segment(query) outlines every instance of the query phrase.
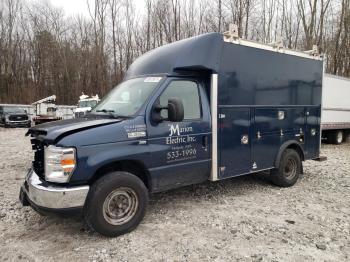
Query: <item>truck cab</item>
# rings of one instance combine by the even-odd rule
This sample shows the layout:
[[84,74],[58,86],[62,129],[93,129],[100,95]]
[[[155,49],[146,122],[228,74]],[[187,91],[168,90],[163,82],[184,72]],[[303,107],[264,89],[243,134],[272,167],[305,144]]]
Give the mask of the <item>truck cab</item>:
[[79,98],[78,105],[77,103],[77,107],[74,111],[74,116],[75,118],[82,117],[89,112],[95,107],[100,100],[98,95],[93,96],[89,97],[90,96],[86,95],[83,93]]
[[285,50],[240,40],[217,33],[211,33],[169,44],[151,51],[138,58],[130,67],[123,82],[109,92],[90,113],[81,118],[47,123],[33,127],[28,131],[34,151],[34,160],[20,192],[20,198],[23,205],[29,205],[39,212],[53,212],[82,211],[85,220],[92,229],[106,236],[116,236],[133,230],[140,222],[145,214],[149,194],[209,180],[215,181],[265,170],[270,170],[271,180],[275,185],[287,187],[294,185],[302,172],[302,161],[319,158],[320,138],[320,117],[323,60],[303,53]]

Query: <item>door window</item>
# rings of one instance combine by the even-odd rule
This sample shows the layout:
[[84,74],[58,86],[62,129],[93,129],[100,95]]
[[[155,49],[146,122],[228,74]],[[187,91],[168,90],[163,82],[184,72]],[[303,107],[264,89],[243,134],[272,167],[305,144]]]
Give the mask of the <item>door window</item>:
[[[181,99],[184,107],[184,119],[187,120],[196,119],[200,119],[201,117],[200,97],[197,83],[192,81],[182,80],[177,80],[171,82],[163,93],[160,97],[159,101],[161,106],[167,106],[169,98],[177,98]],[[168,118],[168,114],[167,110],[162,110],[160,115],[164,118]]]

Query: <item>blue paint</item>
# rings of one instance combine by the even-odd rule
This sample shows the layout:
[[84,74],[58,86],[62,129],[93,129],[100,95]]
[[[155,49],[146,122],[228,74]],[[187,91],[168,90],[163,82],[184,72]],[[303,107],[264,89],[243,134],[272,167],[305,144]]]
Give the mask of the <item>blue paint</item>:
[[[40,140],[45,144],[76,148],[78,163],[69,184],[88,184],[94,180],[97,173],[105,167],[121,161],[132,161],[141,165],[147,176],[150,191],[159,191],[190,184],[198,183],[208,179],[211,171],[212,135],[210,104],[210,75],[217,72],[219,85],[218,98],[218,114],[224,116],[218,119],[218,169],[219,179],[255,172],[261,170],[274,168],[278,162],[282,150],[288,145],[294,144],[300,148],[305,156],[305,160],[315,158],[319,156],[321,95],[322,79],[322,61],[283,54],[224,42],[221,34],[211,33],[169,44],[151,51],[137,59],[130,67],[124,81],[141,76],[162,76],[163,78],[138,112],[130,118],[113,118],[106,115],[91,115],[85,118],[52,122],[31,128],[29,132],[35,139]],[[174,123],[167,121],[156,123],[152,120],[151,116],[160,96],[172,81],[179,80],[193,81],[197,85],[200,98],[200,118]],[[130,133],[136,126],[146,133],[144,137],[131,137]],[[244,135],[250,140],[247,144],[241,143]],[[280,111],[284,115],[283,119],[278,119]]]

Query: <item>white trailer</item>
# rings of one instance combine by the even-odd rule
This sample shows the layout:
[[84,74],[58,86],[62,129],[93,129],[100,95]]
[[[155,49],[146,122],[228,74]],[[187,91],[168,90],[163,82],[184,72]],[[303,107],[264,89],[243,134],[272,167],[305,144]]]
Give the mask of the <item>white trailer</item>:
[[335,144],[341,144],[350,134],[350,79],[345,78],[333,75],[325,74],[323,80],[323,105],[321,122],[322,130],[322,137],[325,138],[329,142]]
[[57,105],[57,109],[58,115],[59,115],[64,119],[69,119],[74,118],[74,112],[77,107],[78,106],[66,105]]

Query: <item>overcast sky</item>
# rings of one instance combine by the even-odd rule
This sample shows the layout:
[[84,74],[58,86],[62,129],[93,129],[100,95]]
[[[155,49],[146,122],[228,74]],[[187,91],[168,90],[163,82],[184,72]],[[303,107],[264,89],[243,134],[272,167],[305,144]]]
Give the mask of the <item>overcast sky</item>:
[[[53,6],[63,8],[65,12],[65,14],[69,16],[71,15],[80,14],[84,15],[88,17],[89,13],[87,5],[87,1],[93,6],[94,0],[42,0],[42,1],[46,1],[51,2]],[[142,11],[141,9],[143,8],[144,4],[144,0],[134,0],[134,2],[138,11]],[[41,0],[36,0],[36,1],[40,1]]]
[[[86,16],[89,16],[89,14],[86,0],[52,0],[48,2],[51,2],[53,6],[59,7],[64,9],[65,13],[65,14],[70,15],[78,14],[82,14]],[[94,2],[92,1],[90,0],[90,2]]]

